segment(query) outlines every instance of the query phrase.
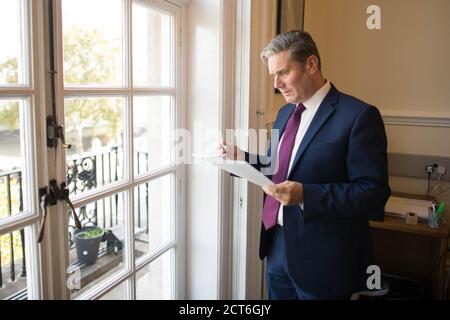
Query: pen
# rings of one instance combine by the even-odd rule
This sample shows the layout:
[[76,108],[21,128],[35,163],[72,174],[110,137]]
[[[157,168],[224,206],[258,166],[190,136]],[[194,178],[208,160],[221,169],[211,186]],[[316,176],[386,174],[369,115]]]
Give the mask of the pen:
[[222,147],[225,151],[225,154],[228,150],[228,149],[227,145],[226,145],[222,143],[221,145]]
[[445,209],[445,203],[443,202],[442,201],[437,210],[438,217],[440,217],[443,213]]
[[224,155],[223,153],[222,156],[223,157],[226,159],[227,157],[227,153],[228,149],[226,145],[222,143],[220,145],[225,151]]

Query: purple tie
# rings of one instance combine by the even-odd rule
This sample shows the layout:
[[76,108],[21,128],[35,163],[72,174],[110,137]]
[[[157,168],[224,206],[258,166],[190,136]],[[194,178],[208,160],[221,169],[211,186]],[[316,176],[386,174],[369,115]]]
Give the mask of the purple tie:
[[[300,122],[301,118],[301,115],[305,109],[304,104],[298,104],[295,110],[288,121],[282,138],[282,142],[280,146],[278,157],[278,170],[272,177],[272,183],[277,184],[281,183],[286,180],[288,172],[291,156]],[[263,211],[263,218],[262,218],[265,229],[268,230],[276,224],[277,217],[280,205],[280,202],[279,202],[267,194],[265,199]]]

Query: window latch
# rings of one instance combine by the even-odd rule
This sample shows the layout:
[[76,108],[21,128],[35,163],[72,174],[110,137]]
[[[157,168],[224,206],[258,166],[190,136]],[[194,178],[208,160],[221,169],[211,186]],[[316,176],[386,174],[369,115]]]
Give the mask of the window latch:
[[59,137],[62,141],[62,147],[67,149],[71,149],[72,145],[66,143],[65,138],[64,130],[64,126],[60,124],[57,124],[55,117],[53,115],[49,115],[46,120],[47,134],[47,146],[50,148],[56,148],[57,144],[57,140]]
[[71,144],[67,144],[65,140],[64,130],[64,126],[60,124],[59,123],[56,127],[57,137],[61,139],[62,141],[62,147],[66,149],[71,149],[72,145]]
[[45,227],[45,223],[47,218],[48,212],[47,208],[50,206],[56,205],[58,200],[65,201],[70,208],[74,219],[76,228],[79,229],[81,228],[81,223],[77,215],[73,205],[69,197],[69,190],[66,186],[65,182],[61,183],[60,188],[55,180],[50,180],[50,188],[46,186],[39,189],[40,207],[42,211],[43,215],[38,237],[39,244],[43,238]]

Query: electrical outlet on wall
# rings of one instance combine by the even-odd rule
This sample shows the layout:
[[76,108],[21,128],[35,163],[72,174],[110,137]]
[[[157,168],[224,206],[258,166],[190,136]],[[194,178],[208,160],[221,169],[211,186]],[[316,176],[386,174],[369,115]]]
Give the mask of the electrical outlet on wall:
[[388,153],[388,161],[389,175],[394,176],[428,179],[429,174],[431,179],[441,179],[445,181],[450,181],[450,175],[448,171],[450,168],[450,157],[429,156],[394,153]]
[[425,169],[428,174],[430,174],[434,173],[437,168],[438,168],[438,164],[434,163],[436,164],[430,164],[426,165]]
[[447,170],[444,166],[440,165],[437,167],[437,173],[440,175],[444,175],[447,171]]

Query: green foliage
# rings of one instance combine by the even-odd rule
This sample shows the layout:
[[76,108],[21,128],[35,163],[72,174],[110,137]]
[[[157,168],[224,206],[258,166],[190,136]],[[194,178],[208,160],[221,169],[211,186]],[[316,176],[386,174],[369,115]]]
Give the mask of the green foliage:
[[119,62],[119,68],[121,64],[120,55],[120,42],[116,40],[116,44],[112,44],[106,39],[105,34],[95,29],[82,28],[78,26],[74,26],[65,33],[64,38],[64,78],[66,84],[82,85],[91,84],[109,84],[116,83],[122,79],[119,79],[120,74],[115,62]]
[[[0,219],[8,217],[8,216],[18,214],[20,211],[20,191],[21,186],[18,179],[16,175],[12,175],[9,184],[9,191],[6,181],[6,177],[4,176],[0,178]],[[9,201],[11,206],[9,209]],[[11,209],[11,212],[8,211]]]
[[117,98],[87,98],[83,99],[74,99],[66,100],[65,104],[67,141],[69,141],[77,147],[78,154],[83,151],[82,136],[98,137],[102,140],[102,144],[106,144],[117,136],[122,117],[122,106],[121,99]]
[[[74,26],[64,34],[64,75],[65,83],[71,85],[111,85],[120,82],[120,68],[122,64],[120,39],[111,43],[101,31]],[[120,98],[93,98],[91,99],[68,99],[65,104],[66,114],[66,139],[78,147],[77,152],[83,152],[82,135],[98,136],[104,145],[118,136],[122,117],[122,103]],[[9,129],[17,129],[19,125],[19,110],[17,101],[6,102],[0,104],[0,124]],[[0,65],[0,79],[6,79],[7,83],[18,83],[18,66],[17,58],[10,58]],[[83,132],[84,127],[88,127],[89,132]]]
[[0,64],[0,81],[9,84],[17,84],[18,82],[18,63],[17,58],[8,58],[6,61]]
[[[98,30],[82,28],[76,26],[67,31],[64,37],[64,60],[65,82],[68,84],[83,85],[95,83],[97,85],[114,83],[118,82],[119,73],[115,66],[115,61],[119,61],[120,44],[112,45],[106,39],[105,35]],[[67,99],[65,106],[67,139],[77,146],[78,153],[83,152],[82,136],[87,135],[93,137],[98,137],[102,140],[102,144],[106,144],[117,136],[122,118],[122,109],[121,98],[93,98],[89,99]],[[83,133],[83,129],[90,130]]]
[[77,234],[77,237],[83,239],[91,239],[99,237],[103,235],[104,231],[103,229],[99,227],[95,227],[86,231],[81,232]]
[[[0,240],[1,262],[2,268],[9,268],[12,256],[11,255],[11,234],[5,234],[0,236]],[[21,262],[22,256],[23,258],[22,245],[20,231],[14,231],[12,234],[12,244],[14,256],[14,260],[16,264]]]
[[[10,181],[10,189],[8,193],[6,182],[4,178],[0,178],[0,219],[5,218],[11,215],[15,215],[19,213],[20,197],[20,185],[17,177],[13,176]],[[0,243],[1,263],[2,267],[9,267],[11,260],[11,233],[0,235]],[[20,235],[20,231],[13,231],[12,236],[13,241],[12,246],[14,255],[14,259],[17,264],[22,258],[22,244]],[[9,211],[8,203],[10,198],[11,204],[11,214]]]
[[[18,128],[19,124],[19,109],[17,101],[7,100],[0,104],[0,125],[4,126],[8,129],[13,130]],[[16,84],[18,81],[18,75],[17,58],[8,58],[5,62],[0,64],[0,82],[4,82],[4,81],[8,84]]]
[[7,100],[2,103],[0,101],[0,125],[5,126],[7,129],[12,130],[17,130],[19,127],[19,102],[16,100]]

